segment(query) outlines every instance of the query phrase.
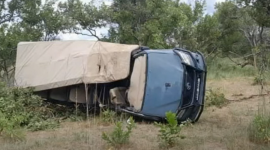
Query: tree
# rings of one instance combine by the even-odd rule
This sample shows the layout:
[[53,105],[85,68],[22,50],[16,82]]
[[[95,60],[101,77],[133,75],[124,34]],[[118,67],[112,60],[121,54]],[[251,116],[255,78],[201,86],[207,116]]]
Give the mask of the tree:
[[3,6],[8,6],[5,11],[1,10],[2,15],[0,27],[0,73],[0,77],[9,83],[11,82],[14,74],[14,67],[16,55],[17,44],[22,41],[28,41],[53,40],[56,35],[64,28],[62,22],[63,18],[58,11],[55,10],[54,7],[56,1],[52,0],[46,1],[43,5],[40,0],[33,1],[31,0],[15,0],[8,2],[8,5]]
[[159,30],[161,25],[160,20],[162,16],[156,17],[159,15],[166,14],[165,9],[169,6],[166,6],[165,2],[161,0],[155,2],[142,0],[142,1],[137,0],[129,1],[118,0],[114,0],[112,5],[109,10],[111,12],[109,17],[110,19],[111,28],[109,31],[109,35],[115,39],[119,39],[116,42],[128,44],[137,44],[150,46],[154,46],[154,44],[150,44],[151,41],[153,41],[160,46],[164,46],[163,40],[161,36],[161,31]]
[[60,31],[64,30],[64,26],[63,22],[64,18],[59,11],[54,8],[56,5],[57,0],[46,0],[44,4],[38,1],[36,3],[31,1],[26,3],[24,8],[23,6],[21,9],[21,16],[22,22],[26,25],[27,25],[37,32],[42,32],[43,34],[42,38],[38,40],[51,41],[49,40],[54,40],[57,35],[58,35]]
[[249,14],[256,22],[260,27],[269,27],[270,25],[270,17],[269,19],[270,13],[270,1],[268,0],[238,0],[238,3],[240,7],[246,7],[250,8]]
[[21,6],[21,1],[15,0],[1,0],[0,3],[0,25],[14,20],[15,18],[19,16],[18,11],[19,13],[19,9]]
[[197,30],[196,34],[197,38],[197,42],[198,44],[196,49],[197,49],[204,52],[205,53],[211,55],[209,54],[217,53],[217,52],[219,49],[219,40],[221,36],[221,30],[219,30],[219,26],[218,17],[216,14],[212,15],[213,16],[206,14],[197,25]]
[[110,12],[110,21],[111,26],[109,32],[109,36],[105,40],[109,41],[129,44],[133,44],[146,45],[152,48],[182,47],[193,49],[195,49],[196,45],[196,25],[201,19],[203,14],[204,2],[196,0],[194,9],[192,6],[182,2],[178,0],[166,0],[152,1],[136,0],[130,1],[118,0],[114,0],[112,5],[109,10]]
[[16,56],[17,44],[22,41],[26,41],[37,40],[41,38],[42,37],[42,33],[41,32],[37,32],[27,27],[24,28],[24,24],[18,23],[12,25],[8,27],[8,25],[4,25],[0,27],[0,39],[1,43],[0,50],[0,70],[1,72],[0,77],[9,84],[11,84],[14,74],[14,66],[16,58]]
[[220,43],[220,47],[224,55],[228,56],[232,60],[229,55],[234,54],[236,57],[244,59],[245,62],[242,63],[236,62],[238,65],[244,66],[250,64],[257,68],[258,58],[257,60],[257,55],[260,54],[260,48],[264,42],[263,41],[264,39],[268,39],[268,35],[264,33],[265,27],[269,25],[269,17],[267,17],[265,6],[258,0],[238,0],[238,4],[234,1],[228,1],[220,3],[216,5],[217,11],[215,14],[217,14],[219,19],[221,33]]
[[[256,56],[252,57],[255,53],[253,48],[255,43],[250,43],[251,38],[256,38],[258,32],[253,32],[257,25],[250,17],[246,8],[237,7],[239,6],[235,2],[231,1],[225,1],[227,2],[218,3],[216,6],[217,10],[214,15],[217,15],[219,24],[219,29],[221,33],[219,40],[219,47],[222,52],[223,56],[228,57],[234,62],[239,65],[243,67],[249,64],[253,65],[256,69],[257,66],[256,63],[257,61]],[[240,58],[243,62],[234,61],[233,58]]]
[[64,23],[64,16],[62,16],[59,10],[55,10],[54,7],[56,5],[56,1],[52,0],[50,1],[46,1],[44,5],[41,8],[39,16],[40,19],[38,25],[37,23],[38,29],[39,27],[44,34],[43,39],[43,40],[47,41],[54,40],[59,33],[61,31],[65,29],[66,27]]
[[[178,7],[174,10],[180,12],[177,14],[182,14],[183,18],[179,18],[178,23],[173,33],[173,36],[176,41],[176,46],[184,48],[191,50],[197,50],[202,48],[198,46],[203,42],[202,39],[198,38],[199,33],[197,31],[202,32],[202,29],[204,30],[208,30],[208,28],[200,28],[198,31],[198,26],[201,25],[202,21],[204,20],[203,13],[205,5],[205,1],[201,1],[197,0],[194,3],[194,7],[193,7],[189,4],[184,3],[180,3]],[[207,27],[209,26],[204,26]]]
[[[70,33],[74,33],[83,35],[92,36],[100,40],[100,38],[96,32],[96,28],[100,28],[106,26],[106,22],[108,10],[107,6],[103,3],[102,5],[98,7],[94,5],[95,1],[93,0],[90,2],[86,4],[79,0],[68,0],[67,2],[61,3],[59,5],[59,9],[61,12],[64,17],[65,15],[65,21],[64,19],[66,30]],[[83,31],[87,31],[88,32],[83,32]]]

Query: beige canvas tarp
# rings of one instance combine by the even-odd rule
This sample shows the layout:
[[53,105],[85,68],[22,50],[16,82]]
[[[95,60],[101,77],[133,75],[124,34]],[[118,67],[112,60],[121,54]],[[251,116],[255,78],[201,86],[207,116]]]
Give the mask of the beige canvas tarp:
[[123,79],[127,77],[129,73],[130,65],[131,52],[139,47],[139,45],[132,45],[120,44],[96,41],[80,40],[82,41],[66,41],[34,42],[22,42],[18,44],[17,52],[15,76],[15,85],[21,87],[34,87],[36,91],[37,91],[67,86],[82,83],[105,83]]

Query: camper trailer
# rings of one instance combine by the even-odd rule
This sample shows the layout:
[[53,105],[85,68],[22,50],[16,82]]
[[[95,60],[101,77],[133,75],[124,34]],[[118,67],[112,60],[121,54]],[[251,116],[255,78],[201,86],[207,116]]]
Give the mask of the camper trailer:
[[166,49],[153,49],[136,45],[121,44],[97,41],[80,40],[77,41],[21,42],[18,44],[17,51],[15,77],[15,85],[24,88],[30,87],[34,88],[35,93],[47,100],[85,105],[90,108],[98,106],[111,108],[137,116],[155,120],[164,119],[166,112],[170,111],[176,113],[179,121],[183,121],[189,119],[196,123],[203,111],[205,90],[206,74],[206,65],[203,55],[199,52],[193,52],[183,49],[178,48]]

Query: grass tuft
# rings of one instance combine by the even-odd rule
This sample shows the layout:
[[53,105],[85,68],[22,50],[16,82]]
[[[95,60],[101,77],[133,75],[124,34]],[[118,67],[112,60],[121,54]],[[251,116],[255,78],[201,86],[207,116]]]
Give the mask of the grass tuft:
[[206,94],[206,106],[215,106],[219,108],[220,108],[227,104],[228,102],[225,97],[225,95],[219,90],[215,90],[211,89],[207,91]]
[[105,109],[107,110],[102,110],[100,114],[101,120],[104,125],[110,125],[111,123],[115,123],[116,119],[117,115],[116,117],[116,112],[109,109]]
[[254,119],[250,124],[248,130],[248,132],[249,140],[255,143],[260,144],[270,144],[270,115],[268,114],[257,114]]

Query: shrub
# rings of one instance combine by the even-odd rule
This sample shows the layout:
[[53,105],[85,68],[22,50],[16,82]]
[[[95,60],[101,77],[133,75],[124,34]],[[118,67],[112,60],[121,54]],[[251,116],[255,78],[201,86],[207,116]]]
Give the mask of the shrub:
[[257,114],[254,119],[251,123],[248,128],[248,133],[250,141],[260,144],[270,144],[270,115],[262,114]]
[[17,122],[15,118],[13,119],[8,119],[0,110],[0,135],[4,137],[5,139],[14,140],[14,141],[19,140],[23,140],[25,137],[25,133],[23,129],[19,127],[16,123]]
[[135,126],[135,123],[132,117],[130,117],[129,120],[129,122],[126,127],[126,132],[123,128],[123,124],[120,121],[116,123],[116,127],[114,129],[112,133],[108,134],[107,134],[103,132],[102,135],[102,139],[104,140],[110,145],[114,147],[119,147],[129,142],[130,135],[132,131],[132,130]]
[[[28,89],[10,88],[6,87],[3,83],[0,83],[0,134],[3,136],[12,138],[17,139],[21,139],[22,135],[23,135],[20,129],[22,127],[27,127],[34,117],[39,118],[40,113],[37,110],[37,108],[42,105],[42,101],[39,97],[32,94],[32,89]],[[18,133],[17,135],[15,134]]]
[[33,89],[29,88],[9,88],[5,86],[5,84],[0,82],[0,135],[6,138],[10,138],[15,140],[19,140],[23,139],[24,133],[23,134],[24,129],[35,131],[39,130],[50,129],[58,127],[60,120],[64,118],[66,119],[74,113],[72,109],[68,109],[64,106],[53,105],[49,104],[44,104],[42,99],[40,97],[33,94]]
[[183,126],[183,124],[179,125],[177,119],[176,114],[171,112],[167,112],[166,115],[166,119],[168,123],[169,124],[154,123],[160,128],[159,131],[158,137],[159,139],[161,148],[162,147],[172,147],[174,146],[177,139],[180,138],[185,138],[179,134]]
[[227,101],[224,94],[218,90],[214,90],[210,89],[211,90],[207,91],[206,96],[206,105],[209,106],[216,106],[220,108],[224,105],[227,104]]
[[116,112],[112,111],[108,109],[107,110],[103,110],[101,113],[101,118],[103,123],[107,124],[114,123],[116,115]]

